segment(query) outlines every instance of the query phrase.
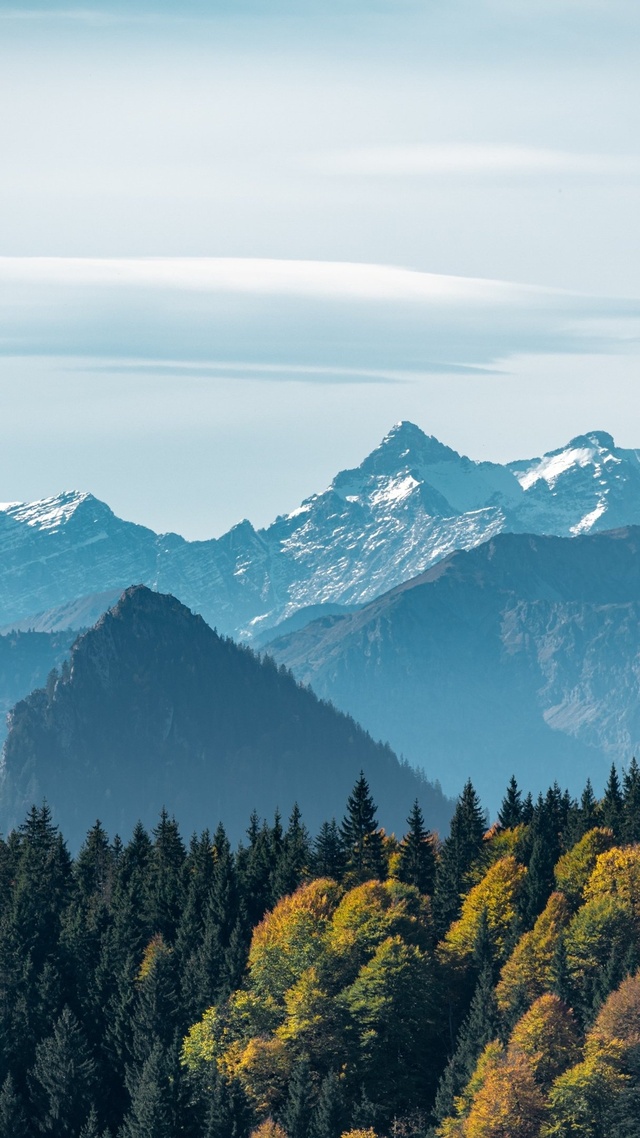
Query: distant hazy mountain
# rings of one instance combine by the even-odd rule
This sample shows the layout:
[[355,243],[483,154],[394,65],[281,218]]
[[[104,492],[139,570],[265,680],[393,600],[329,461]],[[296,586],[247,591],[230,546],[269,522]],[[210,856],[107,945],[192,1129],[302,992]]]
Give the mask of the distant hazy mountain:
[[35,688],[44,686],[53,668],[59,666],[68,655],[76,632],[49,635],[41,632],[17,632],[0,636],[0,743],[6,735],[5,723],[6,715],[14,704],[25,697]]
[[42,613],[92,595],[121,589],[137,581],[176,596],[223,632],[256,638],[300,609],[321,604],[358,606],[417,574],[455,550],[471,548],[502,531],[572,535],[640,523],[640,451],[616,448],[612,437],[600,431],[573,439],[566,447],[539,458],[504,465],[471,461],[406,421],[397,425],[358,468],[340,473],[327,490],[306,500],[299,508],[258,532],[245,520],[217,540],[189,542],[175,534],[162,535],[117,518],[108,507],[88,494],[70,493],[28,505],[11,505],[0,508],[0,625],[34,626]]
[[380,804],[380,820],[388,827],[401,831],[414,797],[419,797],[432,827],[445,827],[452,806],[441,793],[371,738],[356,723],[296,684],[288,674],[217,634],[173,598],[138,587],[128,590],[117,605],[73,645],[70,665],[48,689],[34,692],[14,708],[4,751],[4,771],[0,803],[0,826],[4,831],[21,820],[30,804],[46,798],[70,842],[76,846],[97,816],[112,833],[128,834],[138,818],[153,826],[163,805],[178,818],[185,832],[215,826],[221,818],[235,839],[242,835],[254,806],[264,816],[279,808],[286,816],[297,800],[310,827],[343,812],[346,798],[362,767]]
[[487,801],[495,805],[512,772],[526,785],[544,787],[556,778],[578,789],[589,774],[601,787],[612,759],[625,765],[634,752],[640,756],[640,526],[614,532],[567,539],[524,535],[499,535],[472,551],[459,552],[352,614],[321,619],[268,645],[267,650],[318,693],[354,715],[376,737],[387,739],[398,753],[438,774],[447,793],[455,791],[469,774]]

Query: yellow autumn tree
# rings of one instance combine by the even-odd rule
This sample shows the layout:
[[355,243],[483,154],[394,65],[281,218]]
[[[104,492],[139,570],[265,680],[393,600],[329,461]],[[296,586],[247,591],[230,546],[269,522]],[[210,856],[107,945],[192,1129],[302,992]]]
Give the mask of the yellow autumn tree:
[[521,897],[527,870],[512,855],[502,858],[489,868],[481,881],[470,890],[464,900],[460,918],[450,927],[441,946],[442,959],[461,964],[473,954],[482,920],[484,915],[499,959],[504,958],[506,947],[518,919],[518,904]]
[[543,1092],[536,1082],[530,1060],[523,1052],[509,1048],[503,1059],[491,1069],[475,1096],[463,1130],[464,1138],[538,1138],[541,1127],[546,1117],[546,1108]]
[[634,923],[630,905],[620,896],[605,894],[591,897],[577,912],[569,924],[565,936],[565,948],[567,965],[573,980],[582,988],[604,968],[615,948],[622,954],[634,938]]
[[595,900],[605,897],[614,897],[626,907],[637,922],[640,917],[640,844],[622,848],[615,847],[599,855],[596,860],[595,866],[584,890],[585,901]]
[[316,963],[324,951],[327,928],[343,893],[342,888],[330,879],[319,879],[300,887],[295,893],[282,899],[265,917],[253,932],[248,963],[250,988],[257,993],[280,1003],[286,990],[294,983],[305,969]]
[[383,883],[378,881],[367,882],[348,891],[336,909],[328,928],[326,942],[329,961],[327,966],[333,975],[336,985],[340,987],[352,981],[360,969],[388,937],[400,936],[405,943],[412,944],[424,950],[431,946],[433,938],[429,901],[414,887],[395,880],[388,880]]
[[251,1131],[249,1138],[288,1138],[287,1134],[283,1127],[278,1123],[274,1121],[271,1117],[268,1117],[257,1127]]
[[570,919],[569,903],[563,893],[556,892],[551,895],[544,910],[537,919],[533,927],[520,938],[514,950],[503,966],[496,990],[496,997],[500,1010],[505,1012],[517,1006],[522,999],[528,1004],[546,991],[550,985],[552,964],[559,940]]
[[544,1088],[548,1088],[556,1077],[577,1061],[579,1054],[578,1032],[573,1013],[557,995],[546,993],[537,999],[514,1027],[509,1042],[510,1051],[520,1051],[528,1057],[534,1078]]
[[225,1073],[230,1078],[237,1078],[259,1116],[270,1113],[282,1101],[290,1074],[292,1063],[291,1057],[283,1041],[273,1036],[269,1038],[252,1038],[237,1056],[234,1062],[229,1064]]
[[583,902],[585,889],[596,865],[599,855],[609,850],[614,845],[614,834],[609,828],[594,828],[586,833],[572,848],[560,857],[554,869],[554,874],[557,888],[567,899],[572,907],[576,908]]

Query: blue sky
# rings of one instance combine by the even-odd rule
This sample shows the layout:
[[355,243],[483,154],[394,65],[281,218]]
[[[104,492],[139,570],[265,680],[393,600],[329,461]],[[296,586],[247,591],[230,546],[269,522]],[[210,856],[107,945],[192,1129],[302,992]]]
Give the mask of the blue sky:
[[640,446],[640,404],[637,391],[640,302],[640,146],[638,139],[640,13],[637,3],[548,0],[314,3],[185,3],[0,5],[0,99],[11,112],[0,121],[0,498],[27,499],[74,487],[93,490],[126,517],[195,537],[216,534],[245,515],[262,524],[358,460],[397,419],[408,418],[474,457],[506,459],[550,449],[583,430],[609,429],[624,446]]

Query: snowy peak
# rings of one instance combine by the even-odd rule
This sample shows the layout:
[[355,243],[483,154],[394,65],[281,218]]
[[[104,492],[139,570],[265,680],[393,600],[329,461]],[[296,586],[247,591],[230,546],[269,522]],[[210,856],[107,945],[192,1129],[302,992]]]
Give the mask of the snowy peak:
[[80,508],[83,512],[94,511],[97,506],[99,513],[104,511],[113,516],[112,512],[106,504],[99,501],[90,494],[85,492],[71,491],[30,503],[13,503],[0,505],[0,511],[17,522],[22,523],[39,530],[54,531],[66,525]]

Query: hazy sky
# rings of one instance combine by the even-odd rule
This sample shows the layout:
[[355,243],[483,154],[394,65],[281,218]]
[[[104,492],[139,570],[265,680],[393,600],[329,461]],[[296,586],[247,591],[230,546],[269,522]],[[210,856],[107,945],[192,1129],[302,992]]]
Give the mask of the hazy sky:
[[15,6],[0,1],[0,499],[28,499],[70,488],[90,489],[125,517],[190,536],[213,536],[246,515],[261,524],[325,485],[339,468],[358,462],[396,420],[407,417],[472,457],[504,459],[540,453],[589,428],[609,429],[623,446],[640,446],[639,351],[640,315],[640,6],[636,0],[382,0],[166,2]]

